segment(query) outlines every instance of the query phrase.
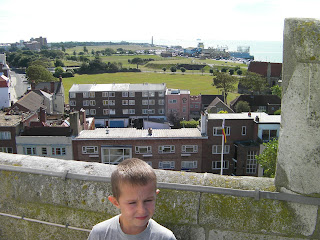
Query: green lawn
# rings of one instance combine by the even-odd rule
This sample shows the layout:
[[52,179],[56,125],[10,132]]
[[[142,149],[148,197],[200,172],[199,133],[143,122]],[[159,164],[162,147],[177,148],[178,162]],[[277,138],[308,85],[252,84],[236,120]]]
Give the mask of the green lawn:
[[[140,73],[116,73],[94,74],[90,75],[86,74],[80,75],[76,74],[74,78],[64,78],[63,82],[65,90],[65,102],[68,103],[69,102],[68,95],[69,90],[73,84],[91,84],[95,83],[97,84],[120,83],[129,83],[133,84],[138,83],[166,83],[167,88],[172,88],[185,89],[190,90],[190,95],[205,94],[221,94],[221,91],[220,91],[211,85],[213,77],[209,75],[193,74],[183,74],[180,72],[173,74],[168,72],[164,74],[165,73],[150,73],[142,72]],[[240,94],[234,93],[229,93],[228,98],[228,103]]]

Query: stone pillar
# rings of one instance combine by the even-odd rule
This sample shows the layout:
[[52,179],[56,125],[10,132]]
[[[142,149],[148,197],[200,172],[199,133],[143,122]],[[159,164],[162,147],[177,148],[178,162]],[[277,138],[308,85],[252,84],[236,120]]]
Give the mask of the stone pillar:
[[279,142],[279,147],[275,183],[278,189],[287,190],[298,193],[319,197],[320,191],[320,85],[320,21],[313,19],[299,19],[291,18],[285,20],[283,47],[283,81],[282,85],[283,89],[281,115],[282,115]]

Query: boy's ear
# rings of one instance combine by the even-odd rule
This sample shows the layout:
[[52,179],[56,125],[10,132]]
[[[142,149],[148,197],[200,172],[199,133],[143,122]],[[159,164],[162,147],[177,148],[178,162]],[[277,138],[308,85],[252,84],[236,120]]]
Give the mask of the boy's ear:
[[115,197],[111,196],[109,196],[108,199],[115,207],[120,208],[119,205],[119,203]]
[[160,192],[160,190],[158,189],[156,189],[156,194],[159,194]]

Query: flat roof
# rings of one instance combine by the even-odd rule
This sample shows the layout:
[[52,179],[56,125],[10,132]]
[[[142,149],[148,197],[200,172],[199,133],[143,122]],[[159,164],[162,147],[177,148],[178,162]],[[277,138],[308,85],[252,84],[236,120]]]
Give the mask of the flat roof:
[[263,112],[251,112],[251,116],[250,117],[248,112],[244,112],[242,113],[238,113],[218,114],[208,114],[208,120],[212,119],[215,120],[219,119],[232,120],[255,120],[257,116],[258,118],[259,116],[259,123],[280,123],[281,121],[281,115],[269,115]]
[[0,112],[0,126],[4,127],[11,126],[15,126],[19,124],[22,119],[22,116],[20,115],[6,115],[6,113],[2,112]]
[[90,92],[88,91],[97,92],[103,92],[116,91],[114,92],[121,91],[165,91],[166,87],[166,83],[156,84],[151,84],[147,83],[137,84],[123,83],[119,83],[121,84],[73,84],[69,91],[70,92]]
[[125,140],[130,139],[165,139],[169,138],[174,139],[193,139],[197,138],[199,139],[203,139],[200,130],[197,128],[170,129],[152,129],[152,135],[148,135],[148,129],[124,128],[97,128],[94,130],[85,130],[81,131],[79,135],[74,139],[76,140],[99,139],[118,139],[116,140],[123,139]]

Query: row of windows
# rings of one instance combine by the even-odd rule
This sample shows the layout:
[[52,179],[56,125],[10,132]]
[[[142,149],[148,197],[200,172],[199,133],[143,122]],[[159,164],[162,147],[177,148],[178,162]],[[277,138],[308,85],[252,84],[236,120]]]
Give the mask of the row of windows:
[[[85,106],[96,106],[96,100],[83,100],[82,105]],[[103,100],[102,103],[105,106],[115,106],[115,100]],[[155,105],[156,101],[154,100],[142,100],[142,105]],[[122,100],[122,105],[135,105],[135,100]],[[69,106],[76,106],[76,101],[74,100],[70,100],[69,104],[71,105]],[[165,100],[162,99],[158,100],[158,105],[164,105],[164,101]]]
[[11,147],[0,147],[0,152],[9,153],[13,153],[13,148]]
[[[38,155],[47,156],[49,154],[48,149],[47,147],[42,147],[41,149],[41,153],[37,154],[37,148],[35,147],[23,147],[23,153],[26,155]],[[64,147],[52,147],[51,150],[51,154],[54,156],[66,155],[66,148]]]
[[[152,152],[152,146],[136,146],[135,149],[135,153],[138,154],[151,154]],[[181,152],[182,153],[197,153],[198,151],[198,145],[182,145]],[[158,147],[158,152],[161,153],[175,153],[175,146],[173,145],[163,145]],[[83,146],[82,149],[82,154],[98,154],[98,146]]]
[[[103,115],[115,115],[116,113],[115,109],[103,109]],[[122,109],[122,114],[127,115],[134,114],[132,115],[136,114],[136,113],[135,109]],[[146,115],[149,114],[156,114],[156,110],[154,109],[142,109],[142,114]],[[86,115],[96,115],[96,109],[85,109],[86,113]],[[158,114],[164,114],[165,112],[165,110],[163,109],[158,109]]]
[[[142,97],[155,97],[155,91],[143,91],[142,93]],[[95,92],[83,92],[82,94],[83,98],[95,98]],[[135,92],[129,91],[130,92],[125,91],[123,92],[122,93],[122,97],[135,97]],[[115,92],[102,92],[102,97],[115,97]],[[76,98],[76,93],[74,92],[70,92],[69,95],[70,98]],[[161,91],[157,93],[159,97],[164,97],[164,91]]]

